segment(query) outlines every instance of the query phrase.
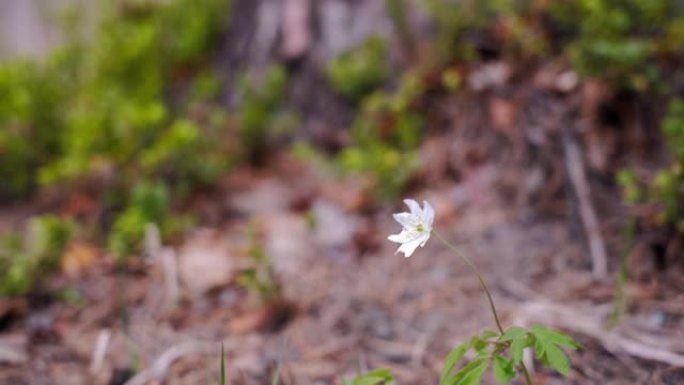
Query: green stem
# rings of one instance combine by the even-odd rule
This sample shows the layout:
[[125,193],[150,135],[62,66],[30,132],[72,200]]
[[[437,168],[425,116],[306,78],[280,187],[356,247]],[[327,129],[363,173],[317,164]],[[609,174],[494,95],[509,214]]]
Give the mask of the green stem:
[[525,381],[527,385],[532,385],[532,381],[528,370],[523,360],[522,362],[521,360],[520,364],[524,375]]
[[[492,296],[482,276],[474,263],[449,242],[435,231],[432,229],[432,234],[466,263],[471,270],[476,276],[481,286],[485,293],[490,306],[491,311],[498,329],[501,334],[505,334],[497,312]],[[521,361],[520,365],[527,385],[532,385],[532,381],[528,370],[524,362]]]
[[631,219],[625,230],[624,239],[626,240],[622,255],[622,258],[617,275],[614,292],[614,297],[612,303],[612,308],[608,320],[608,328],[614,328],[619,322],[620,317],[623,315],[626,305],[625,290],[624,290],[627,279],[630,251],[631,252],[633,246],[636,229],[636,219]]
[[504,332],[495,306],[490,292],[484,280],[476,266],[463,254],[454,246],[441,236],[437,232],[433,230],[432,233],[441,242],[456,254],[460,258],[465,262],[478,279],[481,286],[485,293],[489,303],[490,307],[492,313],[497,327],[500,333],[503,334]]

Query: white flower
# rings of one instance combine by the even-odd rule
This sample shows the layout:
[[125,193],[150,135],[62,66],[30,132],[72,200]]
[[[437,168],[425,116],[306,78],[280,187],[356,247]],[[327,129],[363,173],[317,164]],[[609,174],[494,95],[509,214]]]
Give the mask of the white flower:
[[407,199],[403,201],[410,208],[410,212],[394,213],[393,218],[403,226],[401,233],[391,235],[387,238],[392,242],[401,243],[396,253],[403,252],[406,257],[410,257],[418,246],[423,247],[430,237],[434,218],[434,210],[427,201],[423,201],[424,207],[422,210],[416,201],[411,199]]

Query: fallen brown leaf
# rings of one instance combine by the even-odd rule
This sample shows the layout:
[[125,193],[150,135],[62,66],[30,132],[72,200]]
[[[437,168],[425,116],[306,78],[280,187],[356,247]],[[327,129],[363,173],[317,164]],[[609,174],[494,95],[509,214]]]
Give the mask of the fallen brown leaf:
[[97,260],[100,250],[92,245],[86,243],[76,242],[72,242],[65,250],[60,259],[61,271],[68,277],[73,279],[78,277],[86,270],[94,264]]

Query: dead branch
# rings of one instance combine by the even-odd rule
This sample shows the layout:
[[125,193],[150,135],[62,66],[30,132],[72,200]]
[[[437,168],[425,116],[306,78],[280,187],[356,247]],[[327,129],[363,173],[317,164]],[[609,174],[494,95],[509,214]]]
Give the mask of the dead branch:
[[172,310],[178,303],[180,297],[179,278],[176,253],[174,249],[170,247],[164,247],[160,254],[160,261],[164,275],[165,297],[165,310],[168,311]]
[[605,245],[600,229],[599,223],[591,199],[591,193],[584,166],[583,158],[580,146],[573,137],[571,130],[569,119],[567,117],[562,123],[562,140],[564,149],[566,165],[570,181],[577,197],[579,208],[579,212],[587,240],[591,257],[592,263],[593,274],[595,278],[600,280],[605,278],[607,274],[607,259]]
[[102,330],[99,332],[91,360],[90,371],[93,374],[97,374],[101,370],[111,338],[112,334],[111,330],[107,328]]

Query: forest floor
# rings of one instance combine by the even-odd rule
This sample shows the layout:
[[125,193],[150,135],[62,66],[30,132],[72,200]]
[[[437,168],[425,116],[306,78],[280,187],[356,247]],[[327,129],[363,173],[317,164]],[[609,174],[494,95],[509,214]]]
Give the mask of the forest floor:
[[[244,166],[232,171],[211,191],[198,192],[185,210],[197,214],[200,226],[165,245],[150,227],[143,254],[121,268],[101,248],[76,240],[63,255],[59,270],[45,286],[70,288],[53,294],[0,299],[0,385],[217,384],[221,347],[225,349],[227,373],[231,384],[265,384],[277,377],[279,384],[340,384],[342,379],[387,366],[400,384],[436,384],[447,352],[462,341],[495,325],[477,279],[459,259],[433,239],[407,260],[386,237],[401,230],[390,214],[405,210],[400,198],[393,203],[376,204],[368,196],[364,178],[340,178],[286,154],[278,154],[259,170]],[[601,87],[575,84],[561,92],[549,83],[569,74],[561,61],[532,66],[499,62],[472,69],[472,78],[487,83],[456,95],[425,96],[437,121],[419,150],[425,182],[410,188],[405,198],[429,201],[437,211],[435,229],[469,256],[487,279],[505,326],[539,323],[570,333],[584,348],[570,353],[571,371],[566,378],[536,367],[533,374],[534,385],[572,385],[684,384],[684,272],[681,265],[658,271],[646,247],[639,244],[630,251],[629,278],[625,286],[628,307],[615,328],[606,327],[615,294],[615,278],[624,244],[624,217],[615,188],[592,190],[609,256],[609,274],[599,279],[594,276],[584,231],[564,175],[557,119],[568,103],[585,115],[600,109]],[[329,126],[348,127],[352,107],[318,85],[324,81],[301,65],[299,110],[313,110],[325,133],[340,134]],[[382,12],[381,1],[354,1],[356,9],[349,17],[360,30],[352,34],[330,20],[321,20],[324,51],[353,44],[341,40],[361,37],[380,24],[362,4]],[[618,147],[629,147],[629,126],[583,131],[597,137],[586,143],[589,162],[606,166]],[[0,231],[29,217],[47,204],[40,199],[0,209]],[[264,283],[280,286],[280,294],[268,299],[239,282],[245,269],[255,269]],[[254,33],[238,33],[225,50],[251,48],[254,57],[269,56],[271,44],[247,44]],[[53,211],[71,211],[96,204],[76,190]],[[235,14],[245,20],[233,29],[254,28],[254,1],[243,1]],[[445,178],[444,158],[457,158],[459,178]],[[505,147],[515,153],[511,163],[492,153]],[[479,135],[487,137],[471,148],[462,139]],[[511,197],[511,185],[523,192]],[[486,376],[484,384],[493,385],[495,379]]]
[[[128,266],[125,274],[118,273],[111,260],[84,246],[66,254],[58,280],[80,292],[79,306],[41,299],[0,300],[0,383],[9,385],[86,384],[194,384],[217,383],[221,344],[225,349],[227,369],[231,384],[264,384],[277,375],[282,384],[340,383],[341,379],[371,369],[389,367],[400,384],[436,384],[445,354],[460,341],[495,325],[477,280],[462,262],[434,239],[408,259],[395,254],[395,246],[385,238],[400,229],[390,214],[404,210],[398,201],[395,206],[367,207],[361,181],[333,179],[283,154],[268,169],[239,169],[225,178],[219,190],[197,198],[194,208],[204,219],[204,226],[191,231],[176,247],[161,247],[151,234],[144,257]],[[628,281],[626,290],[630,306],[616,329],[604,329],[614,293],[614,279],[594,280],[583,237],[566,217],[544,217],[515,210],[496,192],[497,166],[484,164],[458,183],[447,182],[416,192],[411,198],[429,200],[437,211],[435,228],[472,258],[490,285],[506,326],[539,322],[574,335],[585,347],[569,354],[573,369],[567,379],[542,370],[533,371],[534,384],[683,384],[682,356],[673,353],[684,348],[684,276],[676,268]],[[282,289],[279,297],[267,302],[236,284],[237,272],[249,262],[249,250],[261,246]]]

